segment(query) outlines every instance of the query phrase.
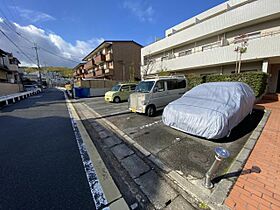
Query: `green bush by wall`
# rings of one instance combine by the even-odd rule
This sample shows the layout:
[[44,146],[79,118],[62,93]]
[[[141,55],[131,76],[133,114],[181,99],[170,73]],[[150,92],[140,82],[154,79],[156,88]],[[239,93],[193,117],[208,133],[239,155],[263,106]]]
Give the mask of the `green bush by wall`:
[[231,74],[215,75],[197,76],[191,75],[187,75],[188,81],[188,85],[190,89],[200,84],[207,82],[216,82],[229,81],[227,82],[234,81],[243,82],[249,85],[254,91],[255,95],[257,98],[259,97],[265,92],[267,85],[268,74],[261,72],[257,71],[255,72],[248,72],[237,74]]

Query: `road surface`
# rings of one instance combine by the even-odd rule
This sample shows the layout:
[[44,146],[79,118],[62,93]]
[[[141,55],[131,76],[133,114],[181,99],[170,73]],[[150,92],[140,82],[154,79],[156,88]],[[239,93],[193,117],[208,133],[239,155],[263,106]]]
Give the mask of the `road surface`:
[[1,109],[0,112],[0,209],[84,209],[95,209],[94,204],[85,172],[69,116],[62,91],[51,89],[40,94]]

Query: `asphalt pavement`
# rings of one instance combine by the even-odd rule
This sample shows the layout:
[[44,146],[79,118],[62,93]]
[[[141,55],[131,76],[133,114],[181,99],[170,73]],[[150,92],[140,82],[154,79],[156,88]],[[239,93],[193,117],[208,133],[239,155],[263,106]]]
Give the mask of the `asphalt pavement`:
[[68,111],[64,100],[64,96],[61,91],[54,89],[49,89],[40,94],[11,105],[1,108],[0,115],[0,209],[73,209],[95,209],[94,204],[85,172],[71,123]]

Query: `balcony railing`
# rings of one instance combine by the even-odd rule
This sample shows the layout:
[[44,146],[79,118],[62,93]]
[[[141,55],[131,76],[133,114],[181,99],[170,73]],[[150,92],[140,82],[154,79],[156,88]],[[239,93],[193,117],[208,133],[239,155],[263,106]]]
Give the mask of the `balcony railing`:
[[96,64],[97,65],[104,62],[105,60],[105,56],[101,54],[99,55],[94,58],[95,65]]
[[92,60],[88,61],[88,62],[84,64],[84,69],[89,70],[94,68],[94,62],[95,61]]
[[111,61],[113,58],[113,54],[111,53],[107,53],[106,56],[106,61]]
[[[156,73],[164,69],[173,70],[184,70],[204,67],[208,66],[213,66],[228,63],[232,63],[236,62],[236,56],[235,47],[241,43],[236,43],[237,38],[232,40],[227,45],[213,46],[206,50],[194,51],[189,54],[180,54],[180,56],[171,56],[166,59],[162,60],[161,58],[157,59],[151,59],[146,61],[147,65],[144,65],[141,67],[142,71],[147,71],[150,73]],[[242,56],[242,60],[255,60],[256,58],[261,59],[272,57],[279,56],[280,52],[280,45],[274,43],[279,43],[280,35],[280,30],[276,31],[266,32],[258,35],[250,36],[246,36],[246,41],[248,45],[247,50]]]
[[108,68],[111,69],[115,68],[114,67],[113,62],[109,62],[108,64]]
[[95,75],[93,71],[92,73],[84,74],[84,78],[88,78],[86,79],[91,78],[95,78]]
[[280,30],[276,30],[274,31],[266,32],[262,34],[256,32],[242,35],[235,37],[232,41],[228,42],[226,39],[227,44],[222,44],[223,41],[214,42],[201,47],[201,49],[189,49],[185,51],[179,52],[177,56],[174,54],[168,56],[164,56],[160,58],[154,59],[150,59],[149,63],[156,63],[160,62],[164,60],[170,60],[175,59],[179,57],[189,56],[190,55],[214,49],[219,48],[230,46],[232,46],[239,43],[244,41],[248,42],[252,40],[258,39],[270,36],[273,36],[280,35]]
[[104,70],[100,69],[96,71],[96,77],[99,77],[104,76],[105,73]]
[[113,75],[113,70],[111,69],[105,69],[105,73],[104,71],[105,75]]

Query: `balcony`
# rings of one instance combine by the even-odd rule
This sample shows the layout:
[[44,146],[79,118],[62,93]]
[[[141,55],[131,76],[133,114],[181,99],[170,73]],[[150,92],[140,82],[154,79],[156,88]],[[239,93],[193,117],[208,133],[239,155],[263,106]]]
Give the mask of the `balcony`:
[[103,54],[96,56],[94,59],[95,64],[98,65],[101,63],[103,63],[105,60],[105,55],[101,55]]
[[8,67],[9,71],[13,71],[17,72],[18,70],[18,65],[14,64],[10,64]]
[[[223,64],[228,64],[236,62],[236,53],[234,50],[236,46],[233,42],[226,46],[219,46],[207,50],[184,55],[185,56],[176,56],[171,59],[163,60],[158,60],[153,62],[149,64],[149,67],[146,65],[142,66],[142,72],[149,68],[148,73],[150,74],[153,73],[157,73],[163,69],[167,69],[171,71],[176,71],[207,67],[216,66]],[[247,61],[262,60],[267,58],[279,56],[280,54],[280,45],[274,43],[279,43],[280,39],[280,31],[275,31],[270,33],[257,37],[248,40],[248,48],[246,53],[242,54],[242,60]]]
[[106,56],[106,61],[112,61],[113,59],[113,54],[111,53],[107,53]]
[[95,78],[95,73],[93,71],[92,73],[84,74],[84,78],[88,79],[91,78]]
[[113,62],[109,62],[108,64],[108,68],[111,69],[115,68],[114,67]]
[[96,71],[96,77],[100,77],[104,76],[105,73],[104,70],[100,69]]
[[92,60],[88,61],[88,62],[84,64],[84,69],[89,70],[94,68],[94,62],[95,61]]
[[113,74],[113,70],[111,69],[105,69],[105,72],[104,72],[106,76],[110,76],[108,75],[112,76]]
[[225,31],[225,30],[230,31],[237,27],[239,28],[244,27],[250,24],[256,24],[263,21],[264,19],[268,19],[274,16],[279,18],[280,14],[280,2],[273,0],[266,0],[264,1],[253,1],[240,7],[234,8],[236,9],[231,9],[224,13],[208,19],[203,21],[188,28],[163,39],[145,47],[141,51],[142,56],[158,53],[171,49],[177,46],[184,45],[194,42],[194,40],[202,39],[205,37],[213,36]]

